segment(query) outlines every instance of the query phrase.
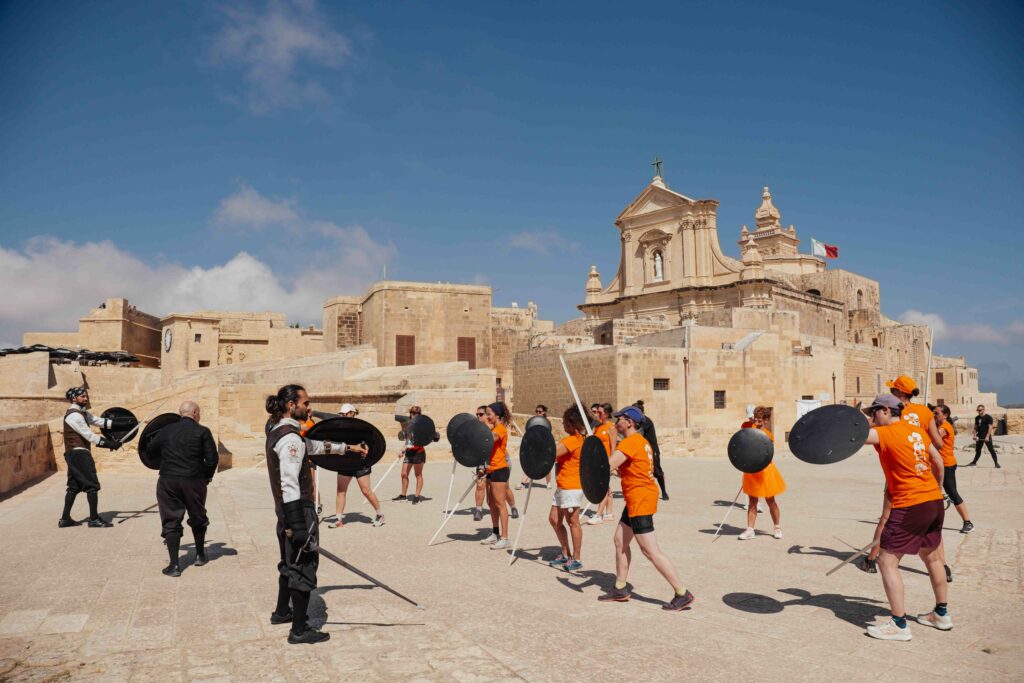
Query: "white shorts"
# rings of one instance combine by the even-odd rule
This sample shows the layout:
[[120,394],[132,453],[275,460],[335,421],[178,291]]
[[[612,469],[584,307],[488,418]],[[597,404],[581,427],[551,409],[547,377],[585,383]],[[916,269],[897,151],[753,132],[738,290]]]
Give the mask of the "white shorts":
[[552,502],[552,507],[556,507],[561,509],[576,508],[580,508],[584,497],[582,489],[571,489],[567,490],[561,489],[556,489]]

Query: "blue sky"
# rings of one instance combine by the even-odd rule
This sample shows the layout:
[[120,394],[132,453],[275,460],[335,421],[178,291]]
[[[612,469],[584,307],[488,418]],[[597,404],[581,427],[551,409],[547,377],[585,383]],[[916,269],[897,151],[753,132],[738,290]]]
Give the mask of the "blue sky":
[[389,278],[489,283],[497,305],[536,300],[544,318],[574,318],[590,264],[609,282],[619,258],[614,218],[650,180],[652,157],[661,156],[669,186],[689,196],[718,199],[720,241],[732,256],[741,224],[751,224],[762,186],[770,185],[786,224],[794,223],[808,251],[811,237],[840,246],[839,266],[880,280],[887,315],[937,322],[939,352],[967,355],[981,369],[983,389],[1000,391],[1003,400],[1024,401],[1024,367],[1016,358],[1024,340],[1024,287],[1019,276],[1021,189],[1024,185],[1024,46],[1018,35],[1024,16],[1021,3],[646,3],[625,9],[621,3],[435,3],[187,2],[170,3],[0,3],[0,283],[10,295],[0,305],[0,344],[16,343],[27,329],[73,329],[75,319],[106,296],[126,296],[153,313],[219,307],[284,310],[297,321],[316,323],[325,297],[359,291],[387,268]]

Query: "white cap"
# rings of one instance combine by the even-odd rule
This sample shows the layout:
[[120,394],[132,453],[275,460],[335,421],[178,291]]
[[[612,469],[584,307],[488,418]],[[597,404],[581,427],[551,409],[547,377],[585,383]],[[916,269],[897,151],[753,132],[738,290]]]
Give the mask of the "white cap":
[[358,410],[353,405],[349,403],[344,403],[346,404],[342,404],[338,411],[339,414],[342,414],[352,412],[358,413]]
[[753,419],[755,411],[755,406],[751,404],[746,406],[746,411],[747,415],[746,415],[748,419]]

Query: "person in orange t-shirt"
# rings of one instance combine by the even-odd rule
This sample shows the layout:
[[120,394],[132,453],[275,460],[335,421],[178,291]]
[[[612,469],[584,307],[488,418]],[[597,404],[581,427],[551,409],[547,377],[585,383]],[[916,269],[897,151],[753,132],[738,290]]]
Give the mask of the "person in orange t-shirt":
[[920,392],[914,380],[908,376],[903,375],[898,377],[894,380],[886,382],[886,386],[890,388],[890,392],[902,403],[903,407],[901,414],[901,419],[920,428],[927,433],[932,444],[942,444],[942,437],[938,431],[932,410],[926,406],[912,403],[912,398],[918,396]]
[[[780,510],[775,498],[786,490],[786,484],[773,461],[760,472],[742,474],[742,489],[748,496],[747,515],[748,527],[738,536],[738,540],[748,540],[754,538],[759,498],[765,498],[773,523],[773,538],[782,539]],[[760,406],[755,409],[752,421],[745,422],[741,428],[755,428],[760,430],[774,442],[773,434],[765,427],[770,416],[770,409]]]
[[490,545],[492,549],[505,549],[511,546],[508,540],[508,525],[509,513],[505,505],[507,498],[510,467],[507,454],[508,436],[508,426],[510,419],[510,411],[503,402],[494,402],[486,408],[485,419],[493,434],[494,442],[486,472],[488,501],[492,523],[492,533],[480,543]]
[[[563,413],[563,427],[568,436],[556,445],[556,488],[549,516],[549,521],[556,534],[561,550],[559,556],[549,562],[550,566],[571,571],[576,571],[582,568],[581,556],[582,530],[580,522],[580,511],[583,495],[580,473],[580,454],[585,435],[585,424],[577,406],[573,405]],[[571,535],[572,552],[570,552],[569,541]]]
[[974,530],[974,526],[970,519],[966,505],[958,492],[956,480],[957,461],[955,454],[955,428],[949,420],[950,414],[949,408],[944,405],[938,405],[934,410],[934,421],[942,438],[940,453],[942,457],[944,470],[943,483],[943,489],[964,522],[960,533],[967,534]]
[[653,517],[657,510],[659,493],[653,470],[653,450],[637,429],[644,419],[643,413],[635,406],[629,406],[615,413],[617,433],[622,437],[610,459],[610,466],[619,473],[625,506],[614,536],[616,555],[616,580],[613,590],[598,597],[600,601],[627,602],[631,596],[627,581],[631,558],[630,545],[635,537],[641,551],[673,588],[674,594],[670,601],[661,607],[665,611],[678,611],[688,608],[696,598],[683,586],[671,561],[659,547],[655,533]]
[[942,630],[951,630],[952,622],[947,609],[947,586],[942,557],[942,526],[944,518],[941,485],[943,474],[941,454],[931,443],[926,432],[900,417],[903,405],[894,394],[880,394],[864,412],[871,415],[873,427],[869,431],[866,443],[875,446],[886,482],[885,500],[892,508],[879,538],[880,550],[877,562],[891,610],[891,619],[884,624],[869,626],[866,630],[868,635],[877,639],[906,641],[911,639],[905,611],[903,582],[898,564],[905,553],[917,553],[927,568],[936,602],[934,611],[917,616],[917,622]]
[[[617,445],[618,435],[612,418],[613,408],[609,403],[595,403],[590,407],[594,420],[593,434],[601,439],[609,458]],[[598,506],[594,514],[587,520],[587,524],[599,524],[613,519],[613,498],[610,490],[608,494]]]

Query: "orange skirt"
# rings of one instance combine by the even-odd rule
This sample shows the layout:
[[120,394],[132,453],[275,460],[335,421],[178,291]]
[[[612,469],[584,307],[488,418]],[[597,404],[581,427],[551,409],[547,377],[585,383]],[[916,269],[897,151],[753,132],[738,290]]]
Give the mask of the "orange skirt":
[[782,494],[786,489],[786,484],[773,461],[765,469],[760,472],[752,474],[743,473],[742,490],[749,496],[764,498],[772,497]]

